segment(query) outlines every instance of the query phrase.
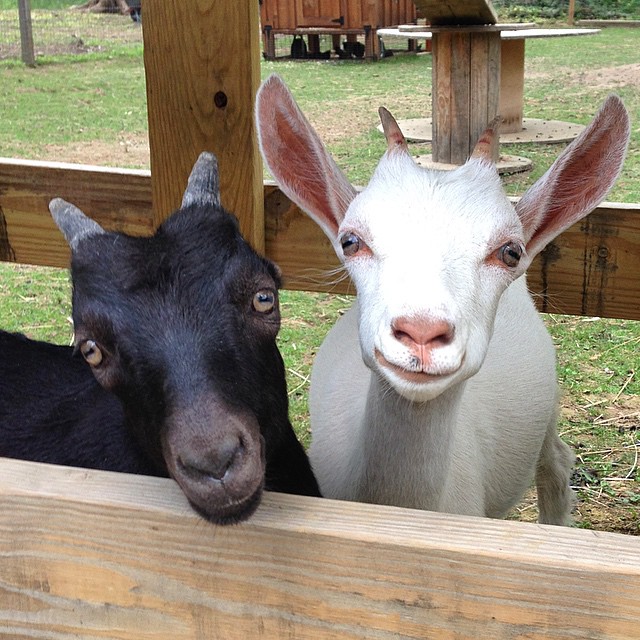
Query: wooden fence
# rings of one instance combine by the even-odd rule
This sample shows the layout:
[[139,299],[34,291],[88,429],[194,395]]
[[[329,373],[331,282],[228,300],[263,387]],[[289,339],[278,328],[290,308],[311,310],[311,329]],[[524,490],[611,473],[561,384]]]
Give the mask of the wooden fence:
[[[392,508],[270,494],[251,521],[234,527],[212,527],[193,513],[173,481],[0,460],[0,639],[237,639],[538,638],[640,638],[640,539],[622,535],[462,517]],[[318,273],[337,261],[322,234],[276,187],[264,184],[252,117],[252,102],[259,81],[258,2],[231,0],[202,0],[186,3],[145,0],[144,29],[152,173],[7,160],[0,161],[0,259],[63,266],[68,259],[67,249],[46,212],[49,199],[58,195],[73,201],[107,227],[148,234],[177,205],[192,162],[200,151],[207,148],[219,155],[223,204],[238,214],[246,237],[282,265],[290,287],[322,290]],[[640,207],[608,203],[560,237],[531,270],[531,282],[544,310],[640,319]]]

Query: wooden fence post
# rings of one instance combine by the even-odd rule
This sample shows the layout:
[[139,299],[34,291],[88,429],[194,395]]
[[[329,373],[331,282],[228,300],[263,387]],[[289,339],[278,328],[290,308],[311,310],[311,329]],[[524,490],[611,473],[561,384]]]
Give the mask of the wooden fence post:
[[21,43],[21,55],[23,63],[31,67],[35,66],[35,57],[32,30],[30,0],[18,0],[19,19]]
[[[432,149],[434,162],[460,165],[466,161],[487,124],[497,114],[499,97],[500,61],[500,32],[492,27],[465,30],[464,27],[433,27],[433,55],[432,84],[434,96],[433,117],[433,142]],[[498,160],[496,147],[493,160]]]
[[239,2],[235,0],[200,0],[196,2],[166,2],[162,0],[145,0],[143,30],[148,105],[150,156],[154,223],[158,224],[179,206],[186,179],[197,156],[203,150],[213,151],[218,158],[221,182],[221,197],[223,205],[238,216],[243,234],[258,251],[264,250],[264,228],[262,167],[253,118],[253,104],[260,79],[258,2]]

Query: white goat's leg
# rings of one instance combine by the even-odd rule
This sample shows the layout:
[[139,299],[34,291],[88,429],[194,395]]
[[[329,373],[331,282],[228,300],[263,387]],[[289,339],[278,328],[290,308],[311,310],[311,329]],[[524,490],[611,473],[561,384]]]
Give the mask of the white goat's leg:
[[554,419],[548,427],[539,458],[536,471],[536,481],[538,496],[539,522],[543,524],[566,525],[571,524],[571,513],[575,500],[575,495],[570,487],[570,479],[575,457],[570,447],[561,440],[557,433],[556,419]]

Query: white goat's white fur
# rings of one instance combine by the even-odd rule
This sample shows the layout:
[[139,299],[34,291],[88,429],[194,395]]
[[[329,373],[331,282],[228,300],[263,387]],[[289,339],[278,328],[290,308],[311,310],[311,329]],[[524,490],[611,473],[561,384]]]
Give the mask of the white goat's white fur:
[[[569,520],[573,496],[568,483],[574,456],[556,433],[557,390],[554,347],[527,290],[524,273],[532,260],[553,238],[596,206],[614,182],[623,163],[629,132],[628,116],[619,99],[611,96],[586,133],[570,146],[515,208],[505,196],[495,166],[480,155],[452,172],[422,170],[411,158],[398,129],[387,135],[390,144],[367,187],[358,195],[331,159],[280,79],[272,76],[261,88],[256,106],[262,152],[279,186],[325,230],[356,286],[357,301],[328,334],[317,355],[312,372],[310,402],[312,428],[311,461],[324,496],[480,516],[503,517],[536,479],[541,523],[563,524]],[[342,242],[356,236],[360,250],[343,253]],[[500,250],[511,246],[522,256],[515,265]],[[318,169],[315,174],[297,169],[311,159]],[[488,129],[482,143],[494,138]],[[389,115],[387,126],[398,127]]]

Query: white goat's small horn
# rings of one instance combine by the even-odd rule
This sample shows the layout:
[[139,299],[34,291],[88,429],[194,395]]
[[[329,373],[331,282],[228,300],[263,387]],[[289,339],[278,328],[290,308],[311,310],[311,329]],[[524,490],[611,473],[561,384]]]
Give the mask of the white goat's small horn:
[[488,162],[495,163],[497,158],[499,139],[498,131],[503,118],[498,114],[490,123],[478,140],[470,157],[484,160]]
[[182,199],[182,209],[194,204],[207,205],[220,207],[219,179],[217,159],[213,153],[207,152],[202,152],[193,167],[189,177],[187,186]]
[[392,152],[398,150],[408,153],[408,149],[406,141],[400,128],[396,121],[389,111],[383,107],[379,107],[379,114],[385,136],[388,146],[388,152]]

